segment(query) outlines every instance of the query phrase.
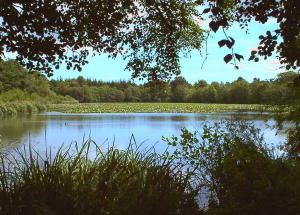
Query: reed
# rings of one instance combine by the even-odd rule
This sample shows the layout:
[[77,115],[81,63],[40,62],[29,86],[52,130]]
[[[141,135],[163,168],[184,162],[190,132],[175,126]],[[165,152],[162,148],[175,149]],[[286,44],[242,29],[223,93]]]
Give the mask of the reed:
[[25,102],[12,102],[10,103],[0,103],[0,117],[10,117],[20,115],[28,115],[36,113],[38,113],[46,111],[46,105],[41,104],[37,103]]
[[119,150],[114,147],[110,147],[105,151],[90,139],[81,145],[62,147],[53,154],[50,149],[44,153],[37,152],[30,146],[1,157],[0,178],[0,214],[34,214],[66,214],[78,215],[109,214],[115,215],[150,214],[164,215],[187,214],[200,214],[196,199],[197,193],[190,185],[187,177],[179,171],[175,171],[172,163],[168,162],[155,153],[154,149],[142,150],[134,143],[130,143],[126,150]]

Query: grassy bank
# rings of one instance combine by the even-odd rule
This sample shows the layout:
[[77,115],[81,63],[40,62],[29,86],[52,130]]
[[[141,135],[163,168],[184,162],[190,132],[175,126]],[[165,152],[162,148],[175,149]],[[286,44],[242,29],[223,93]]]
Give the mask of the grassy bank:
[[20,115],[28,115],[36,113],[45,112],[46,110],[46,105],[38,103],[26,102],[15,102],[11,103],[0,103],[0,117],[10,117]]
[[[45,155],[38,154],[32,149],[18,153],[19,157],[13,160],[14,168],[10,168],[8,158],[3,155],[0,167],[0,214],[7,215],[15,214],[24,215],[54,214],[77,215],[87,214],[92,215],[101,214],[124,215],[138,214],[153,215],[187,215],[192,214],[196,215],[200,213],[196,201],[196,193],[190,188],[187,176],[173,170],[171,164],[163,161],[154,151],[139,151],[132,145],[125,151],[110,148],[104,153],[92,141],[88,141],[74,153],[69,149],[60,151],[54,156],[49,153]],[[88,158],[91,152],[94,159]]]
[[272,112],[276,110],[275,106],[258,105],[248,104],[211,104],[189,103],[93,103],[89,104],[64,104],[48,105],[48,111],[52,112],[75,113],[126,113],[149,112],[174,113],[212,113],[216,112],[239,111],[265,111]]

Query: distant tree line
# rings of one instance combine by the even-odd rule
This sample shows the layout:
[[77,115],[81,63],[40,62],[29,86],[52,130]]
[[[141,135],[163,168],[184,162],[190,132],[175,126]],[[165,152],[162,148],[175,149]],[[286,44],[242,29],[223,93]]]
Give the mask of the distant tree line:
[[20,64],[13,60],[5,61],[0,61],[0,102],[23,101],[36,101],[42,103],[61,103],[76,102],[76,100],[68,96],[64,97],[55,93],[55,92],[50,89],[50,85],[48,79],[43,75],[37,72],[30,72],[24,69]]
[[52,100],[53,102],[74,101],[76,100],[83,103],[104,102],[181,102],[206,103],[267,104],[283,104],[300,99],[293,87],[293,82],[298,75],[294,72],[287,72],[279,74],[276,79],[268,80],[261,80],[256,78],[250,83],[240,77],[231,83],[216,82],[208,83],[204,80],[200,80],[193,84],[189,83],[186,79],[180,76],[169,82],[158,81],[139,84],[129,81],[121,81],[105,82],[97,80],[86,79],[81,76],[75,79],[69,79],[49,80],[41,74],[33,72],[29,72],[22,67],[14,60],[0,62],[0,101],[43,99]]
[[94,80],[85,79],[81,76],[76,79],[58,80],[50,80],[50,89],[59,95],[70,96],[83,103],[100,102],[181,102],[204,103],[213,103],[260,104],[284,104],[297,99],[297,94],[291,86],[297,74],[293,72],[286,72],[278,75],[277,79],[269,80],[263,80],[255,79],[250,83],[240,77],[231,83],[228,82],[224,83],[213,82],[210,84],[203,80],[198,80],[195,84],[191,84],[185,80],[185,78],[179,76],[170,82],[152,82],[138,85],[129,81],[106,82]]

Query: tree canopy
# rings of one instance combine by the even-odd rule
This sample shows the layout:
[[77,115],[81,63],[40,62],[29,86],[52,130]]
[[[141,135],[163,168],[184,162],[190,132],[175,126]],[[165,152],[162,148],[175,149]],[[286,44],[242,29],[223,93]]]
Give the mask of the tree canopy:
[[261,23],[265,23],[274,18],[280,27],[273,32],[266,30],[266,35],[261,35],[258,51],[253,51],[250,60],[259,61],[259,57],[267,58],[275,53],[282,64],[286,65],[287,69],[296,69],[300,67],[300,2],[296,0],[161,0],[121,0],[115,1],[107,0],[3,0],[0,3],[0,56],[3,60],[6,52],[17,52],[17,60],[28,69],[43,72],[49,76],[65,62],[67,69],[80,70],[86,64],[89,56],[99,54],[108,54],[111,58],[121,55],[128,60],[127,69],[133,72],[131,77],[152,80],[164,80],[180,73],[180,64],[179,59],[182,53],[187,53],[192,50],[201,50],[209,32],[202,29],[196,20],[208,18],[210,31],[216,32],[220,30],[224,31],[224,39],[218,42],[220,46],[226,46],[232,51],[223,58],[226,63],[232,62],[237,67],[236,61],[243,59],[242,55],[234,52],[233,47],[236,41],[225,32],[233,23],[238,22],[241,28],[247,30],[248,23],[254,20]]

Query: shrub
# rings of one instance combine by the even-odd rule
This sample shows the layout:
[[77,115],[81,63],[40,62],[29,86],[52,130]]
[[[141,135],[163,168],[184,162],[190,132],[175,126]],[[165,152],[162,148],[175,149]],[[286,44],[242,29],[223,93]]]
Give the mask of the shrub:
[[0,117],[10,117],[20,115],[32,114],[35,113],[42,112],[46,111],[46,107],[45,105],[32,103],[26,102],[16,102],[12,103],[4,103],[0,104]]
[[186,168],[188,173],[194,177],[196,185],[201,190],[206,193],[208,206],[205,214],[216,214],[220,215],[241,214],[255,214],[259,215],[272,214],[300,214],[300,170],[299,165],[292,160],[283,156],[279,156],[280,152],[266,145],[260,131],[250,123],[231,121],[217,123],[212,126],[205,126],[202,133],[192,133],[185,129],[182,129],[182,133],[180,137],[165,138],[168,144],[177,147],[174,153],[170,155],[166,154],[166,158],[170,160],[177,161],[180,168]]
[[30,103],[26,103],[27,111],[28,114],[36,113],[37,111],[37,109],[35,105]]

